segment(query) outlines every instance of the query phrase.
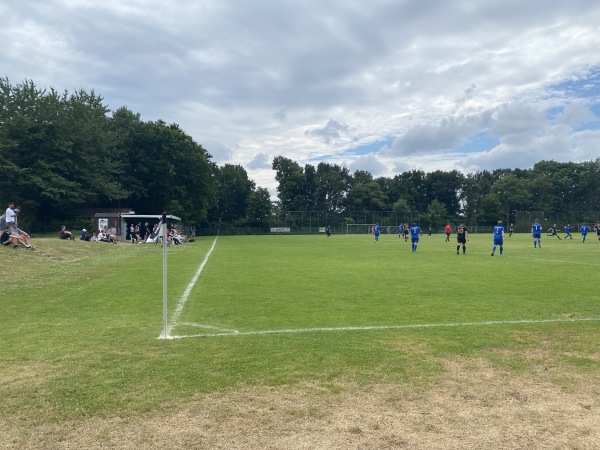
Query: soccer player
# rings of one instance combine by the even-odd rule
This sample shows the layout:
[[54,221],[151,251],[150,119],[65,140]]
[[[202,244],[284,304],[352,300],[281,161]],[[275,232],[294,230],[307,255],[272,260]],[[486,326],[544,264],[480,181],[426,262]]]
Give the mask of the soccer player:
[[467,253],[466,252],[466,242],[468,238],[468,232],[464,224],[460,223],[456,229],[457,237],[457,249],[456,253],[459,254],[460,247],[462,243],[462,246],[463,254]]
[[444,230],[446,234],[446,242],[449,242],[450,240],[450,235],[452,230],[450,224],[447,224]]
[[497,225],[495,226],[493,231],[494,243],[492,250],[491,256],[494,256],[497,246],[499,246],[500,250],[500,256],[503,256],[503,250],[504,232],[504,228],[502,225],[502,221],[498,221]]
[[402,238],[401,237],[403,234],[403,224],[400,224],[398,227],[398,238]]
[[547,231],[551,233],[546,236],[551,236],[549,237],[555,236],[560,240],[561,240],[560,236],[557,233],[557,228],[556,224],[552,224],[554,225],[547,230]]
[[331,226],[328,224],[326,228],[326,234],[327,238],[329,238],[331,234]]
[[538,245],[540,249],[541,247],[541,238],[542,226],[539,222],[539,219],[535,219],[535,221],[531,229],[532,235],[534,242],[534,247],[535,249]]
[[582,243],[585,243],[585,241],[587,234],[589,231],[590,227],[584,222],[580,227],[580,230],[582,238]]
[[596,231],[596,235],[597,235],[599,242],[600,240],[600,222],[597,222],[594,226],[594,230]]
[[405,242],[408,242],[409,231],[409,227],[408,223],[405,223],[403,226],[403,231]]
[[564,238],[566,240],[568,236],[572,241],[571,228],[570,224],[567,224],[564,228],[566,234]]
[[375,240],[375,243],[377,243],[379,238],[380,232],[379,226],[380,225],[376,224],[375,225],[373,228],[373,232]]
[[420,234],[422,234],[422,230],[418,227],[416,223],[413,223],[410,229],[411,239],[412,252],[416,252]]
[[511,237],[514,231],[514,226],[512,222],[509,227],[509,237]]
[[431,237],[432,235],[432,227],[433,227],[430,223],[428,230],[428,237]]

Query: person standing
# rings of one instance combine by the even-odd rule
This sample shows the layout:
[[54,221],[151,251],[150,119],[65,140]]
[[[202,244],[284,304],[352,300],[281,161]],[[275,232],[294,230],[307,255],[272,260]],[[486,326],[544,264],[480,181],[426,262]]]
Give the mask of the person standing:
[[7,208],[5,212],[5,224],[6,228],[10,228],[12,224],[16,222],[17,220],[18,210],[19,209],[14,207],[14,203],[10,202],[12,203],[9,203]]
[[493,234],[494,243],[493,246],[491,256],[494,256],[497,246],[499,246],[500,252],[500,256],[503,256],[503,250],[504,232],[504,228],[502,224],[502,221],[498,221],[497,225],[494,227]]
[[538,245],[540,249],[541,247],[541,238],[542,226],[539,222],[539,219],[535,219],[535,221],[533,225],[532,226],[531,230],[534,243],[534,247],[535,249]]
[[571,228],[570,224],[567,224],[564,228],[566,234],[564,238],[566,240],[568,236],[572,241]]
[[514,226],[512,222],[509,227],[509,237],[511,237],[514,231]]
[[451,231],[452,231],[450,224],[448,223],[445,227],[444,232],[445,230],[446,236],[446,242],[449,242],[450,240]]
[[600,222],[597,222],[594,226],[594,230],[596,231],[596,235],[597,235],[599,242],[600,240]]
[[466,242],[468,238],[468,232],[464,224],[460,223],[456,229],[457,237],[457,249],[456,253],[459,254],[459,251],[462,244],[463,255],[464,254],[466,253]]
[[379,225],[377,224],[375,224],[374,228],[373,226],[373,231],[375,242],[376,243],[377,243],[379,238],[380,232]]
[[585,222],[580,226],[580,230],[582,238],[582,243],[585,243],[586,236],[590,229],[590,228]]
[[331,234],[331,226],[328,224],[326,227],[326,237],[329,238]]
[[405,242],[408,242],[409,232],[409,228],[410,228],[408,223],[405,223],[403,226],[403,231]]
[[419,237],[421,233],[422,235],[422,230],[418,227],[416,223],[413,223],[410,229],[411,239],[412,252],[416,252],[417,250],[417,246],[419,242]]
[[431,223],[428,228],[428,237],[431,237],[432,235],[432,230],[433,226]]

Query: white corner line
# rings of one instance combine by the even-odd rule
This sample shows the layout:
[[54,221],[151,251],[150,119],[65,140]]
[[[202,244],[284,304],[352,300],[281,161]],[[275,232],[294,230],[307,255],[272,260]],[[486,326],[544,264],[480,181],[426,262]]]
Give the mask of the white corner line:
[[174,339],[175,337],[171,335],[172,329],[176,326],[184,307],[191,292],[204,268],[208,260],[216,245],[218,235],[213,242],[211,247],[205,256],[197,271],[186,288],[179,300],[175,311],[168,324],[166,332],[166,336],[162,332],[158,338],[159,339]]
[[169,336],[169,339],[178,339],[202,337],[205,338],[216,337],[264,335],[277,334],[291,334],[310,333],[333,332],[358,331],[387,330],[417,329],[455,327],[482,326],[505,325],[532,324],[559,323],[588,322],[600,321],[600,317],[587,317],[589,318],[555,319],[523,320],[503,320],[476,322],[469,322],[426,324],[414,324],[379,326],[330,327],[288,329],[253,331],[240,331],[211,333],[188,335],[181,335]]

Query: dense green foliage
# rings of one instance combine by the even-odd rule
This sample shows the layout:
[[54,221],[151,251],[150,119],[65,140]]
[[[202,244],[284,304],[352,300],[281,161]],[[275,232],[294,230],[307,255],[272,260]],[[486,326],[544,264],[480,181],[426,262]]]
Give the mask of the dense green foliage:
[[81,90],[72,93],[38,89],[31,80],[14,86],[6,79],[0,79],[0,201],[5,205],[10,201],[22,207],[28,226],[74,217],[85,208],[130,208],[139,213],[157,214],[165,210],[182,217],[187,224],[204,224],[211,218],[231,221],[245,219],[248,209],[252,207],[252,223],[262,224],[270,213],[270,200],[264,206],[264,190],[255,187],[244,169],[239,166],[218,167],[210,160],[211,155],[175,124],[167,124],[163,121],[143,122],[139,115],[123,107],[111,113],[98,94]]
[[500,169],[465,175],[455,170],[448,172],[438,170],[428,173],[414,170],[398,174],[391,178],[385,177],[373,178],[369,172],[360,171],[350,174],[347,168],[322,162],[316,168],[308,164],[304,168],[288,158],[277,156],[272,164],[275,171],[281,208],[288,211],[318,211],[333,212],[392,211],[399,213],[411,211],[420,212],[422,221],[440,224],[462,217],[469,224],[494,224],[499,218],[508,217],[513,218],[515,211],[544,211],[548,213],[556,213],[564,211],[600,211],[600,159],[583,163],[542,161],[529,170],[515,169]]

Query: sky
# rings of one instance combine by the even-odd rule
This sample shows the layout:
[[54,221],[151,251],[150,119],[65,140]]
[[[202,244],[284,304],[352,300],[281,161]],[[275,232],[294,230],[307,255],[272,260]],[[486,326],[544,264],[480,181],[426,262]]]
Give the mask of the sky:
[[0,5],[0,74],[14,85],[31,79],[37,87],[72,92],[80,89],[97,92],[112,111],[125,106],[145,120],[175,123],[210,153],[215,164],[241,164],[255,182],[275,195],[277,186],[271,166],[274,156],[285,156],[303,165],[325,162],[388,177],[410,170],[458,170],[465,173],[502,168],[530,168],[540,160],[585,162],[600,157],[600,3],[596,0],[218,0],[4,0]]

